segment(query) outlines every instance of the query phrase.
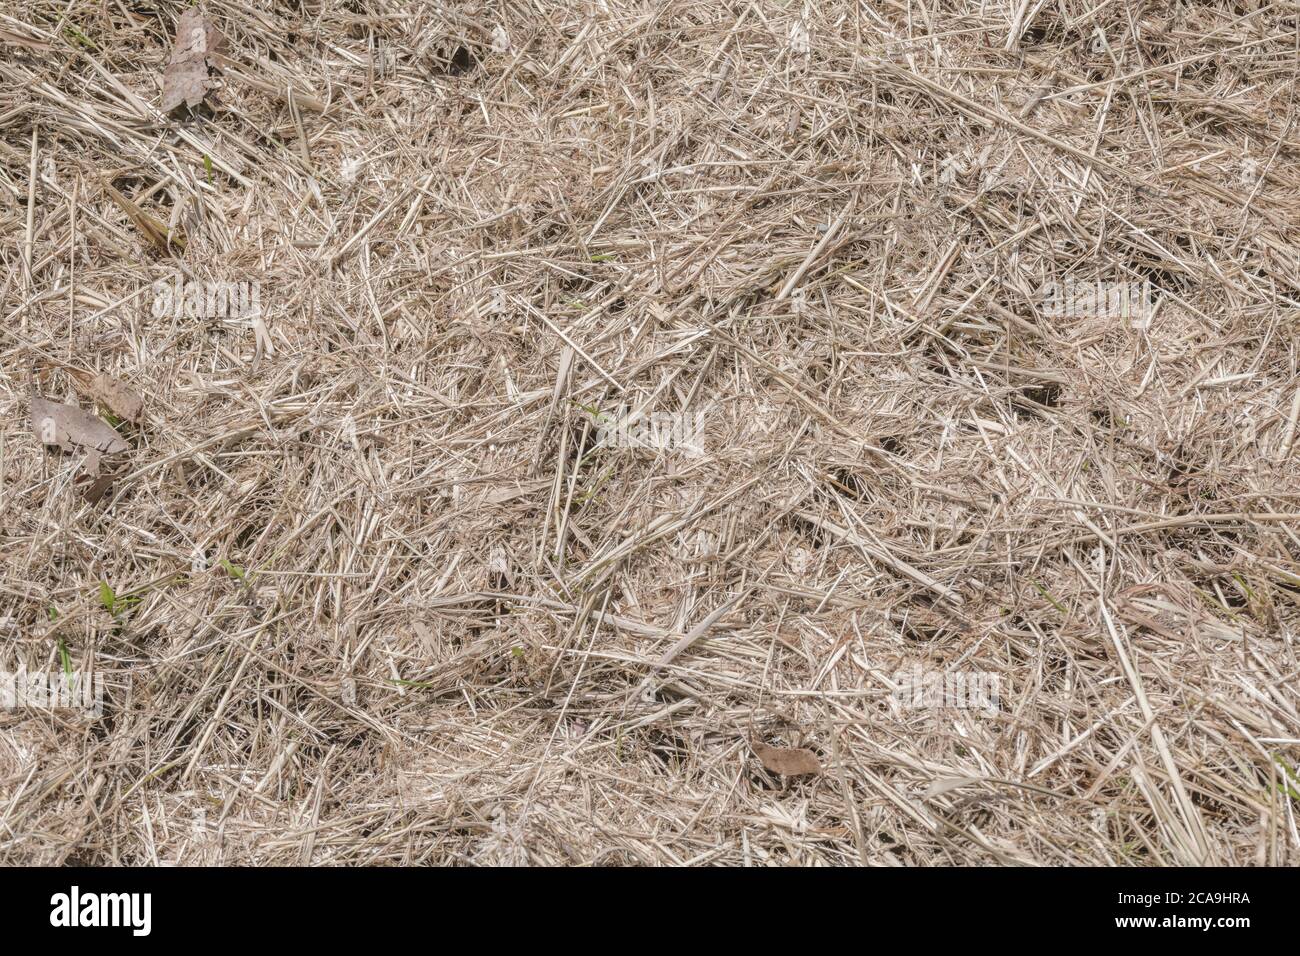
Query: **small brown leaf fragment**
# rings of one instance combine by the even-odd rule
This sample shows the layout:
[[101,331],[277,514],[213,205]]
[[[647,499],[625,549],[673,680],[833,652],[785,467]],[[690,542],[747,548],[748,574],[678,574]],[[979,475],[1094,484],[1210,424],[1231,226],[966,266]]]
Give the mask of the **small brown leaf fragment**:
[[163,76],[163,95],[161,108],[166,114],[184,104],[192,108],[200,104],[209,90],[218,85],[209,77],[209,68],[215,65],[213,57],[221,47],[222,37],[213,24],[196,8],[190,8],[179,17],[174,48]]
[[88,386],[88,390],[92,396],[117,417],[128,421],[139,422],[143,406],[143,399],[134,389],[106,374],[100,373],[91,380]]
[[750,746],[765,768],[770,772],[783,776],[795,776],[817,774],[823,770],[817,757],[812,751],[805,748],[792,748],[774,747],[754,740]]
[[170,62],[178,62],[211,56],[219,51],[222,41],[222,36],[211,21],[195,6],[184,11],[178,19],[176,40]]
[[111,487],[117,475],[113,473],[109,473],[93,476],[88,473],[82,473],[76,480],[78,487],[84,498],[91,504],[97,504]]
[[31,399],[31,421],[33,430],[38,440],[47,445],[57,445],[65,451],[76,445],[101,454],[110,454],[128,450],[130,446],[123,440],[113,428],[98,418],[83,411],[75,406],[52,402],[34,395]]
[[164,91],[162,105],[162,111],[169,113],[184,103],[192,107],[199,105],[213,84],[209,77],[208,69],[205,60],[192,60],[169,64],[164,73]]
[[143,406],[143,397],[128,385],[105,373],[95,375],[69,368],[69,373],[80,389],[117,417],[128,421],[139,422]]

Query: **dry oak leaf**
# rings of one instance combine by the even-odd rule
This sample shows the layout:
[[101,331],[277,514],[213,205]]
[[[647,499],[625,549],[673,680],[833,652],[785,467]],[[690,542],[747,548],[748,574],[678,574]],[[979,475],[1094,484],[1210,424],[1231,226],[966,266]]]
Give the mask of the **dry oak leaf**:
[[750,745],[764,767],[770,772],[783,776],[793,776],[817,774],[823,770],[817,757],[812,751],[805,748],[791,748],[775,747],[753,740]]
[[75,445],[99,454],[110,454],[128,450],[129,446],[110,425],[74,406],[52,402],[37,396],[31,396],[31,421],[33,430],[38,440],[47,445],[57,445],[65,451],[69,450]]
[[196,8],[190,8],[183,13],[178,21],[175,43],[163,80],[163,95],[161,109],[167,114],[184,103],[192,108],[199,105],[208,91],[218,85],[209,77],[209,68],[215,66],[213,56],[218,52],[222,42],[222,36],[212,23]]

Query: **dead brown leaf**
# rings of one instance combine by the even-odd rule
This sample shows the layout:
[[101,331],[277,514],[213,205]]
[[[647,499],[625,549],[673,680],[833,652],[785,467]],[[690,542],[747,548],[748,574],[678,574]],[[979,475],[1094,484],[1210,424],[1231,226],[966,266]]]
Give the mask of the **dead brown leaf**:
[[213,56],[220,50],[223,38],[212,22],[195,7],[185,11],[179,19],[174,47],[163,80],[162,111],[168,113],[184,104],[192,108],[200,104],[209,90],[218,84],[209,76],[209,69],[216,66]]
[[110,472],[102,474],[93,473],[87,470],[78,475],[75,482],[83,497],[91,504],[97,504],[111,487],[117,476],[115,472]]
[[104,373],[93,376],[80,372],[72,372],[73,377],[86,393],[117,417],[128,421],[139,422],[143,407],[143,399],[141,395],[124,383]]
[[783,776],[795,776],[817,774],[823,770],[817,757],[811,750],[804,748],[791,748],[775,747],[753,740],[750,746],[765,768],[770,772]]
[[123,440],[113,428],[98,418],[74,406],[52,402],[37,396],[31,396],[31,420],[33,430],[38,440],[47,445],[57,445],[67,452],[75,445],[100,454],[110,454],[127,450],[131,447]]

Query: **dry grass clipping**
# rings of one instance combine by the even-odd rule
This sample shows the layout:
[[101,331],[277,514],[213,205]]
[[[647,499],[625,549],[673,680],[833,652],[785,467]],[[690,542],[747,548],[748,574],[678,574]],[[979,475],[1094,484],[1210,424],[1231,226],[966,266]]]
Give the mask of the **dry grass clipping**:
[[[661,0],[211,3],[204,9],[225,39],[200,106],[161,113],[162,82],[185,3],[16,0],[0,11],[0,349],[2,353],[0,669],[73,667],[106,680],[103,717],[19,709],[0,713],[0,861],[7,863],[474,864],[1291,864],[1300,862],[1296,642],[1300,593],[1297,90],[1300,14],[1291,2],[708,2]],[[94,410],[76,385],[102,373],[145,397],[139,422],[116,425],[131,450],[88,498],[82,450],[45,448],[30,431],[29,394]],[[703,456],[599,446],[592,413],[622,408],[705,414]],[[1045,282],[1151,282],[1161,305],[1150,325],[1043,314]],[[998,711],[901,708],[894,675],[917,667],[998,674]],[[153,313],[154,281],[260,282],[260,312],[250,320]],[[770,773],[753,748],[803,749],[818,773]]]

